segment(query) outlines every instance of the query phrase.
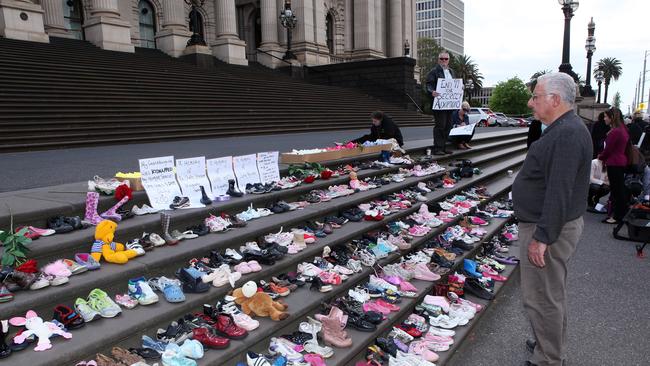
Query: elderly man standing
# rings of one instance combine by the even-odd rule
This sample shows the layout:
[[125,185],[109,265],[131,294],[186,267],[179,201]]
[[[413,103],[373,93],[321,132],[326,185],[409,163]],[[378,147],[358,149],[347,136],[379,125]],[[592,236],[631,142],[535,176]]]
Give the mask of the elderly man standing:
[[[452,153],[446,151],[446,141],[452,126],[452,110],[433,110],[433,114],[435,122],[433,130],[433,155],[443,155]],[[449,63],[450,57],[448,52],[441,52],[438,56],[438,65],[431,70],[427,76],[426,87],[427,93],[431,94],[432,100],[439,95],[436,91],[438,79],[451,79],[454,77],[449,67]]]
[[567,264],[574,252],[583,229],[583,213],[586,209],[592,154],[592,144],[590,135],[582,120],[573,110],[576,93],[576,84],[569,75],[562,73],[551,73],[540,77],[528,105],[533,110],[535,118],[541,121],[545,128],[539,140],[530,147],[522,168],[513,184],[512,190],[515,213],[519,220],[519,240],[529,259],[521,262],[521,284],[524,307],[531,323],[535,338],[526,342],[533,355],[527,365],[549,366],[562,365],[566,358],[567,316],[567,296],[566,292]]

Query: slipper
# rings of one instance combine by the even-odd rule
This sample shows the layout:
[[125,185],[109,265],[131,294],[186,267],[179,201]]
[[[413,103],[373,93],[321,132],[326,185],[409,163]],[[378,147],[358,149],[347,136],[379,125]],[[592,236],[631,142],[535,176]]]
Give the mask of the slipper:
[[159,235],[155,233],[151,233],[151,234],[144,233],[142,237],[144,241],[145,240],[148,240],[153,243],[154,247],[164,246],[167,242]]
[[163,276],[164,277],[156,277],[149,279],[148,284],[154,289],[158,290],[162,292],[166,300],[171,303],[176,303],[185,301],[185,296],[181,288],[181,280],[173,280]]
[[42,235],[36,232],[29,227],[24,226],[20,226],[15,229],[15,233],[17,233],[24,229],[25,229],[23,236],[30,239],[35,240],[41,237]]
[[100,268],[101,267],[100,263],[95,260],[90,254],[86,253],[78,253],[76,254],[75,255],[75,261],[81,265],[86,267],[89,270],[96,270]]
[[88,271],[88,267],[81,265],[74,261],[69,259],[63,259],[63,261],[68,267],[68,268],[72,274],[73,275],[75,275]]
[[40,235],[41,236],[49,236],[55,234],[55,230],[49,229],[45,229],[39,228],[32,226],[28,226],[29,230]]
[[190,230],[183,232],[181,232],[177,230],[172,230],[171,235],[174,239],[178,240],[193,239],[198,237],[200,235],[195,234]]

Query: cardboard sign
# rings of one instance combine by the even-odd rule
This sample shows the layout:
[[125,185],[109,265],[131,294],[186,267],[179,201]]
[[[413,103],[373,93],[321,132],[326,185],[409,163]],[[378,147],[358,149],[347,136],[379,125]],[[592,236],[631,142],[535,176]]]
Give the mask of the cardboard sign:
[[249,184],[260,183],[261,181],[259,173],[257,169],[257,158],[256,154],[248,154],[250,155],[237,156],[233,157],[233,168],[237,181],[238,186],[241,191],[245,192],[246,185]]
[[182,196],[181,191],[175,178],[174,169],[174,156],[161,157],[144,159],[139,159],[139,164],[142,184],[146,192],[152,207],[156,209],[170,209],[169,206],[172,202],[175,196]]
[[440,94],[440,95],[434,98],[432,105],[432,110],[460,110],[463,99],[463,79],[445,79],[439,78],[437,83],[436,92]]
[[210,179],[212,191],[215,196],[222,195],[226,195],[229,185],[228,180],[236,178],[233,169],[233,159],[231,155],[226,157],[216,158],[207,160],[207,170],[209,179]]
[[279,154],[277,150],[272,152],[262,152],[257,154],[257,167],[260,177],[262,183],[276,182],[280,180],[278,161]]
[[465,136],[472,135],[474,131],[476,124],[471,124],[469,125],[461,126],[454,128],[453,127],[450,131],[449,136]]
[[178,159],[176,161],[176,176],[183,194],[190,199],[191,207],[205,207],[200,202],[202,195],[200,187],[203,186],[208,197],[212,197],[212,192],[206,173],[206,166],[205,157],[194,157],[196,158]]

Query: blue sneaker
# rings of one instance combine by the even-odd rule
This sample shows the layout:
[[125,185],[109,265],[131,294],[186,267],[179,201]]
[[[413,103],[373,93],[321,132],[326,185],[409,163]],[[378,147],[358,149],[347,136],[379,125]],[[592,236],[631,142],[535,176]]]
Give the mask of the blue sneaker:
[[477,271],[477,264],[474,260],[464,259],[463,264],[464,271],[469,275],[476,278],[480,278],[483,277],[482,274]]

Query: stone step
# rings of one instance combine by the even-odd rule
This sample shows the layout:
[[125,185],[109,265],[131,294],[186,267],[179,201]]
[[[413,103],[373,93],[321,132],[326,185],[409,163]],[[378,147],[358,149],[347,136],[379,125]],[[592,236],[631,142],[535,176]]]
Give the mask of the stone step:
[[[101,269],[109,279],[89,278],[99,274],[87,273],[75,278],[64,288],[46,289],[25,294],[18,294],[15,300],[4,306],[16,306],[16,311],[24,311],[24,304],[20,307],[15,305],[22,295],[36,296],[40,292],[40,299],[33,298],[28,302],[38,309],[45,302],[55,302],[63,300],[58,294],[82,291],[82,281],[87,282],[88,289],[98,286],[102,287],[104,281],[113,285],[104,287],[110,294],[119,287],[124,288],[126,282],[117,280],[119,274],[125,272],[149,276],[156,275],[167,275],[187,259],[206,253],[209,249],[243,243],[245,237],[252,239],[262,233],[276,231],[279,225],[289,225],[325,214],[334,210],[358,203],[381,194],[381,189],[356,194],[350,197],[316,205],[306,209],[301,217],[292,217],[292,213],[277,215],[251,222],[248,228],[207,236],[218,241],[211,243],[198,243],[199,239],[173,247],[158,249],[135,261],[117,269],[113,272],[104,272],[109,266]],[[51,351],[34,355],[27,353],[19,353],[11,358],[20,363],[28,354],[30,365],[40,365],[46,363],[65,364],[84,358],[117,343],[127,344],[136,340],[145,332],[151,333],[168,322],[181,316],[186,312],[199,309],[204,302],[213,302],[228,290],[221,287],[204,294],[188,294],[186,302],[178,305],[172,305],[163,301],[148,307],[140,307],[130,311],[126,311],[117,319],[101,320],[101,333],[96,332],[98,324],[91,324],[75,332],[72,341],[54,340],[55,348]],[[370,222],[350,223],[297,255],[286,257],[273,266],[265,266],[264,271],[246,276],[244,280],[268,278],[318,254],[324,245],[333,245],[344,242],[380,226],[417,210],[419,203],[414,207],[393,215],[382,222]],[[481,175],[460,181],[455,188],[447,190],[436,190],[426,196],[432,201],[436,201],[477,183],[487,182],[491,179],[504,180],[504,171],[518,167],[523,162],[523,154],[511,154],[511,158],[501,154],[501,160],[492,160]],[[276,230],[260,229],[263,221],[278,220],[274,224]],[[361,280],[363,276],[357,276],[341,285],[348,287]],[[415,178],[407,178],[408,183],[413,184],[421,179]],[[310,312],[314,310],[317,302],[311,304]],[[45,296],[47,290],[52,293]]]

